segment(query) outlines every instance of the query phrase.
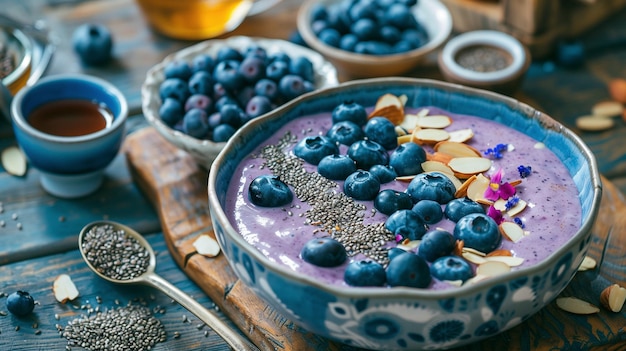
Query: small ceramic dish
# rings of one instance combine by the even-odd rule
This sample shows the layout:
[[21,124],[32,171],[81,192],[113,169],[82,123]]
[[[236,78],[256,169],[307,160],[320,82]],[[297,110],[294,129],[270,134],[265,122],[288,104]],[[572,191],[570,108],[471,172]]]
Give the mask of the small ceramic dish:
[[500,93],[511,94],[518,88],[531,62],[531,57],[527,48],[518,40],[512,36],[498,31],[488,30],[479,30],[462,34],[449,40],[439,55],[438,62],[441,72],[447,81],[473,87],[496,91]]
[[2,69],[5,70],[5,64],[13,68],[5,74],[2,74],[2,82],[9,90],[12,94],[16,94],[26,83],[29,78],[32,60],[33,50],[31,40],[21,31],[17,29],[5,27],[0,27],[0,59],[2,62]]
[[413,14],[426,31],[429,39],[427,43],[417,49],[403,53],[387,55],[369,55],[350,52],[326,44],[319,39],[311,27],[313,11],[316,5],[331,6],[345,0],[307,0],[299,9],[297,23],[298,29],[305,43],[320,53],[336,66],[340,72],[356,78],[376,77],[398,75],[405,73],[416,67],[424,61],[425,57],[441,46],[448,37],[452,29],[452,19],[449,10],[440,2],[436,0],[420,0],[412,9]]
[[226,39],[217,39],[205,41],[172,54],[167,57],[160,63],[152,67],[148,72],[142,87],[142,107],[145,118],[164,138],[179,148],[187,152],[201,165],[208,169],[216,156],[222,149],[226,143],[198,139],[172,128],[162,121],[159,114],[159,109],[162,103],[159,93],[159,86],[165,80],[164,69],[167,64],[174,60],[183,60],[190,61],[199,54],[204,53],[214,56],[222,47],[229,47],[239,50],[243,50],[252,44],[256,44],[264,48],[268,54],[283,52],[292,57],[301,56],[307,57],[312,63],[314,68],[314,82],[315,89],[337,85],[338,81],[337,74],[335,67],[316,52],[301,46],[282,40],[237,36]]

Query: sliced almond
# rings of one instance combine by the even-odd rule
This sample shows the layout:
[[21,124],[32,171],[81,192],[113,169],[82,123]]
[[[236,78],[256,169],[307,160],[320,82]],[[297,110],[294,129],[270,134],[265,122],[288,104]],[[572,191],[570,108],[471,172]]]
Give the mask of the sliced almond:
[[463,252],[467,252],[483,257],[485,257],[487,254],[476,249],[469,247],[463,247]]
[[486,171],[490,169],[492,165],[492,161],[488,158],[476,157],[454,157],[447,165],[456,173],[470,176],[474,174],[478,174]]
[[508,221],[500,223],[499,227],[501,234],[507,239],[515,243],[522,239],[525,235],[524,230],[516,223]]
[[589,256],[585,256],[578,269],[578,271],[583,271],[595,269],[597,264],[596,261],[596,260]]
[[454,142],[464,143],[470,140],[474,135],[473,129],[467,128],[466,129],[462,129],[453,131],[449,131],[450,136],[449,141]]
[[467,190],[470,184],[475,180],[477,176],[476,175],[472,175],[471,177],[467,179],[462,183],[461,187],[459,187],[455,193],[455,198],[459,198],[466,197],[467,193]]
[[412,134],[411,133],[410,131],[400,126],[396,125],[394,129],[395,129],[396,134],[398,137],[408,135]]
[[404,119],[404,105],[401,99],[393,94],[388,93],[379,97],[376,103],[373,111],[369,114],[369,118],[380,116],[385,117],[389,120],[396,125],[400,125]]
[[418,123],[417,123],[419,119],[427,115],[428,115],[429,111],[428,109],[422,109],[416,114],[405,114],[402,122],[399,126],[409,131],[413,130],[417,127]]
[[441,162],[437,161],[426,161],[421,164],[421,165],[424,172],[431,172],[435,171],[445,173],[451,175],[455,174],[454,173],[447,165]]
[[603,307],[611,311],[616,313],[621,311],[626,301],[626,289],[617,284],[613,284],[603,290],[600,297],[600,301]]
[[597,103],[592,106],[592,114],[595,116],[613,117],[621,115],[624,109],[622,103],[615,101],[603,101]]
[[597,313],[601,310],[596,306],[583,300],[573,297],[561,297],[556,299],[556,305],[563,310],[571,313],[580,314],[592,314]]
[[490,183],[490,179],[486,177],[482,174],[477,174],[475,180],[470,183],[468,187],[466,196],[474,201],[478,201],[484,198],[484,194]]
[[496,209],[502,212],[506,211],[506,205],[507,201],[503,199],[499,198],[498,200],[494,201],[493,205],[495,209]]
[[398,96],[398,98],[401,102],[403,106],[405,106],[407,101],[408,101],[408,96],[405,94],[401,94],[403,95]]
[[61,274],[54,280],[52,289],[56,300],[61,303],[66,303],[67,301],[71,301],[78,297],[79,295],[78,289],[76,287],[70,276],[66,274]]
[[476,274],[479,275],[489,276],[491,277],[507,273],[511,271],[511,267],[505,263],[497,261],[488,261],[484,263],[477,266],[476,270]]
[[412,141],[421,144],[435,144],[442,141],[449,139],[449,134],[447,131],[439,129],[415,129],[412,134],[413,136]]
[[523,258],[514,256],[486,256],[485,259],[489,262],[500,262],[505,264],[509,266],[510,267],[516,267],[521,265],[525,261]]
[[497,256],[511,256],[513,255],[511,251],[506,249],[497,249],[490,252],[486,255],[486,257]]
[[607,130],[613,128],[614,124],[613,119],[606,117],[583,116],[577,118],[575,122],[578,128],[584,131],[602,131]]
[[467,248],[464,248],[462,255],[463,258],[472,263],[479,265],[487,262],[488,261],[484,257],[474,253],[464,250]]
[[195,248],[197,253],[201,255],[209,257],[213,257],[217,256],[220,252],[220,248],[218,242],[210,236],[206,235],[200,235],[193,243],[194,248]]
[[399,181],[405,182],[409,182],[413,179],[414,179],[416,175],[408,175],[404,176],[400,176],[396,177],[396,180]]
[[443,115],[431,115],[423,117],[417,119],[417,126],[424,128],[442,129],[447,127],[452,124],[452,120],[449,116]]
[[26,158],[23,153],[18,147],[14,146],[10,146],[3,150],[1,156],[2,164],[5,170],[10,174],[17,176],[22,176],[26,173],[27,163]]
[[462,183],[460,179],[458,178],[453,174],[451,174],[443,172],[438,172],[441,174],[445,176],[452,182],[455,187],[456,191],[457,190],[462,186]]
[[437,152],[443,153],[454,157],[482,157],[481,153],[476,149],[468,145],[463,143],[448,140],[437,143],[433,148]]
[[491,277],[487,275],[477,274],[475,276],[469,279],[464,283],[467,284],[474,284],[476,283],[487,279]]
[[405,242],[402,243],[397,245],[396,247],[400,248],[406,251],[411,251],[416,249],[420,245],[421,241],[422,240],[414,240]]
[[412,142],[412,136],[411,134],[407,134],[407,135],[398,136],[397,141],[399,145],[404,144],[410,142]]
[[521,199],[519,199],[516,205],[515,205],[508,210],[507,213],[509,216],[513,217],[517,215],[523,211],[526,207],[527,206],[527,202]]
[[444,280],[443,282],[447,283],[454,286],[459,287],[463,285],[463,281],[461,280],[452,280],[454,281],[448,280]]
[[447,165],[447,164],[453,157],[447,154],[436,152],[435,153],[429,154],[427,154],[427,160],[436,161],[443,163]]

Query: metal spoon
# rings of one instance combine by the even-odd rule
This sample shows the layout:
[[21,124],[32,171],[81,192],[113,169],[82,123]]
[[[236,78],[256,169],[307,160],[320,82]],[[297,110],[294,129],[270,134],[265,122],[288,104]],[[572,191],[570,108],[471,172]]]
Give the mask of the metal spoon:
[[[226,343],[234,350],[251,351],[259,351],[257,347],[247,340],[195,300],[185,293],[155,273],[156,261],[155,255],[153,249],[143,236],[127,226],[111,221],[97,221],[86,225],[81,231],[79,237],[79,248],[82,255],[89,268],[102,278],[111,282],[121,284],[142,284],[150,286],[160,290],[183,306],[201,320],[223,338]],[[132,237],[149,252],[149,265],[144,273],[134,278],[125,280],[117,279],[112,278],[98,271],[88,259],[83,247],[83,241],[85,236],[93,227],[109,225],[118,230],[124,231],[128,236]]]

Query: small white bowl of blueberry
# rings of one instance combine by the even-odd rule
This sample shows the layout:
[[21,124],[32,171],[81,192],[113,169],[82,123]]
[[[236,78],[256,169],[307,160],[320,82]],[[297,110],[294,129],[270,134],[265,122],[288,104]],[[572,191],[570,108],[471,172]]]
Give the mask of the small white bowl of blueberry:
[[339,71],[353,77],[377,77],[403,74],[417,67],[427,56],[438,48],[446,41],[452,30],[452,19],[449,11],[439,0],[308,0],[300,7],[297,23],[299,33],[306,44],[322,54],[337,67]]
[[229,138],[242,126],[250,120],[260,116],[299,96],[320,88],[337,85],[338,81],[335,67],[314,51],[283,40],[238,36],[221,40],[217,39],[205,41],[172,54],[150,69],[142,86],[142,107],[145,118],[164,138],[179,148],[187,152],[202,166],[208,169]]

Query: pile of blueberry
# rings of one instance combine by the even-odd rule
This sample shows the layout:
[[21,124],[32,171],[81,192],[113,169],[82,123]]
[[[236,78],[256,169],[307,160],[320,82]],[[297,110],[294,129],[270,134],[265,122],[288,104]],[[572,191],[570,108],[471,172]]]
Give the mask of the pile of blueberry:
[[361,54],[378,55],[387,55],[407,52],[423,46],[428,40],[428,34],[415,17],[411,8],[416,5],[417,0],[345,0],[335,4],[327,6],[319,4],[312,9],[311,20],[311,28],[314,34],[325,44],[348,51]]
[[[343,181],[343,191],[347,196],[360,201],[373,201],[374,208],[388,216],[384,226],[395,235],[397,243],[407,240],[422,240],[416,254],[397,247],[388,251],[390,260],[386,269],[379,263],[368,259],[351,262],[347,267],[344,278],[347,284],[355,286],[403,286],[426,288],[434,277],[440,280],[452,281],[457,280],[466,281],[474,275],[472,266],[461,257],[454,255],[457,240],[462,240],[466,246],[488,254],[500,245],[502,239],[496,222],[486,214],[483,206],[468,198],[455,198],[456,188],[446,175],[436,172],[424,173],[420,164],[426,160],[426,152],[420,145],[413,143],[397,144],[396,126],[384,117],[369,118],[363,106],[353,102],[343,102],[332,111],[332,125],[326,135],[307,136],[294,145],[293,154],[316,166],[319,174],[332,180]],[[302,249],[301,256],[306,262],[323,267],[336,267],[345,263],[347,256],[344,246],[332,238],[313,238]],[[289,186],[273,176],[260,176],[251,183],[249,193],[264,199],[274,199],[270,202],[261,202],[249,195],[252,202],[259,206],[284,206],[292,201]],[[381,185],[392,181],[403,175],[416,175],[403,192],[391,189],[381,190]],[[453,233],[443,230],[430,228],[445,219],[456,223]],[[340,154],[339,144],[349,146],[346,155]]]
[[228,140],[240,126],[253,119],[298,96],[314,89],[314,68],[312,62],[304,56],[292,57],[282,51],[270,55],[263,47],[252,44],[241,50],[226,46],[220,48],[214,57],[207,54],[199,54],[190,62],[179,60],[170,61],[164,68],[165,80],[159,85],[159,93],[162,103],[159,110],[160,118],[169,126],[195,138],[223,142]]

